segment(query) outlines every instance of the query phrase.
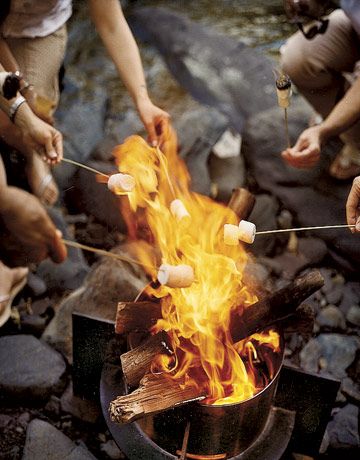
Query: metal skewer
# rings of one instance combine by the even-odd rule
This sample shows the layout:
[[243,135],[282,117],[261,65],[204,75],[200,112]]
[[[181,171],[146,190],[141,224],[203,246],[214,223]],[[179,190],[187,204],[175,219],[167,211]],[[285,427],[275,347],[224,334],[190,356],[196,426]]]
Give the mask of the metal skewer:
[[284,114],[285,130],[287,146],[289,148],[291,148],[290,138],[289,134],[288,119],[288,115],[287,108],[284,109]]
[[306,227],[294,228],[286,229],[282,229],[263,231],[256,232],[255,234],[258,235],[272,234],[279,233],[293,232],[311,230],[335,229],[338,228],[354,228],[357,226],[355,225],[351,225],[343,224],[341,225],[334,225],[322,226]]

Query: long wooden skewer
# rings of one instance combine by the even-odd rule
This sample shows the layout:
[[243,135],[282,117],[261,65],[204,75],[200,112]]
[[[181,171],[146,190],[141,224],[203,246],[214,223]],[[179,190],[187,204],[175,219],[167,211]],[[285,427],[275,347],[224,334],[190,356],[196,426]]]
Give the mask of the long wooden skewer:
[[340,225],[331,225],[325,226],[305,227],[296,228],[282,229],[264,231],[260,231],[255,233],[257,235],[261,235],[278,233],[293,232],[297,231],[316,230],[330,229],[343,228],[355,228],[356,225],[351,225],[344,224]]
[[285,108],[284,111],[284,115],[285,129],[286,137],[287,147],[290,148],[291,148],[290,138],[289,134],[288,119],[288,115],[287,108]]
[[78,162],[71,159],[66,158],[62,158],[62,161],[67,163],[72,164],[87,170],[100,175],[104,176],[108,178],[110,177],[109,175],[95,169],[84,164]]
[[92,252],[100,255],[109,257],[130,263],[136,264],[143,267],[147,267],[152,269],[156,269],[156,267],[145,264],[137,260],[130,258],[126,256],[122,256],[115,253],[85,245],[77,242],[65,239],[62,239],[62,242],[67,246],[82,249],[86,251]]

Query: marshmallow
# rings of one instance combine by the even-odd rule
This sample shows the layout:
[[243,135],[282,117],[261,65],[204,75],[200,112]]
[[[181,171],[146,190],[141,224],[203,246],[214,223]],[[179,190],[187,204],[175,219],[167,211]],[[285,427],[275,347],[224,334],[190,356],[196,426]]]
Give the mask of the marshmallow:
[[190,286],[194,281],[194,272],[192,267],[188,265],[177,265],[177,266],[166,264],[162,264],[159,268],[157,278],[161,285],[165,285],[172,288],[185,288]]
[[171,202],[170,206],[170,210],[172,214],[176,219],[178,222],[185,220],[189,221],[190,219],[190,215],[182,201],[180,199],[176,199]]
[[3,97],[4,96],[3,91],[3,86],[5,82],[5,81],[8,77],[12,75],[12,73],[11,72],[7,72],[4,71],[0,72],[0,93]]
[[130,192],[134,189],[135,185],[135,181],[133,177],[132,176],[128,174],[119,173],[117,174],[111,175],[108,180],[108,186],[109,190],[115,193],[118,192]]
[[277,91],[278,103],[279,107],[284,108],[284,109],[289,107],[290,105],[290,99],[292,95],[292,91],[291,86],[290,88],[282,89],[278,89],[277,87]]
[[244,242],[247,243],[251,244],[254,242],[256,233],[256,227],[253,223],[243,220],[241,220],[239,224],[239,239]]
[[225,224],[224,227],[224,243],[227,245],[233,246],[237,246],[239,244],[240,230],[238,226],[230,224]]

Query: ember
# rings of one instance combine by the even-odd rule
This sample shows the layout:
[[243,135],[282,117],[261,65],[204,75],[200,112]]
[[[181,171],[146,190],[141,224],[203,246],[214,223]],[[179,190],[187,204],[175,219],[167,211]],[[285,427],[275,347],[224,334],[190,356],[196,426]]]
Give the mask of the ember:
[[[223,227],[226,222],[236,226],[238,218],[231,209],[208,198],[191,192],[189,186],[189,175],[184,163],[177,155],[177,143],[175,131],[170,126],[164,134],[159,148],[151,148],[140,136],[132,136],[114,150],[117,164],[122,173],[131,175],[135,181],[135,187],[128,195],[130,207],[123,201],[123,212],[129,227],[129,234],[140,240],[145,228],[155,246],[160,251],[162,267],[171,267],[174,272],[184,266],[196,276],[188,283],[163,283],[159,288],[147,287],[147,295],[161,299],[162,316],[152,328],[152,332],[166,331],[177,359],[171,363],[170,370],[168,356],[156,358],[156,371],[175,381],[183,388],[195,387],[199,392],[207,395],[207,404],[235,403],[251,397],[267,386],[272,376],[262,370],[271,368],[264,358],[279,350],[279,335],[274,332],[259,334],[234,344],[229,330],[231,314],[235,308],[244,310],[256,301],[255,287],[243,285],[243,270],[249,257],[241,244],[229,247],[223,242]],[[159,262],[152,253],[146,252],[143,245],[139,244],[138,257],[147,268],[148,273],[154,281],[159,277],[157,269]],[[188,273],[179,276],[189,278]]]

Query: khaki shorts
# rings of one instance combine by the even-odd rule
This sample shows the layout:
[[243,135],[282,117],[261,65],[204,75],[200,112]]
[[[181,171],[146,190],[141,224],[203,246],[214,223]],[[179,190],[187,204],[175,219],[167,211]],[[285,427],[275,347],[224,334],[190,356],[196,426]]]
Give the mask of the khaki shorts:
[[51,108],[51,113],[55,110],[58,104],[60,94],[58,77],[60,68],[63,62],[66,48],[67,38],[67,30],[65,24],[55,32],[45,37],[31,38],[7,38],[6,41],[19,65],[19,68],[28,82],[34,85],[36,91],[39,96],[49,101]]

